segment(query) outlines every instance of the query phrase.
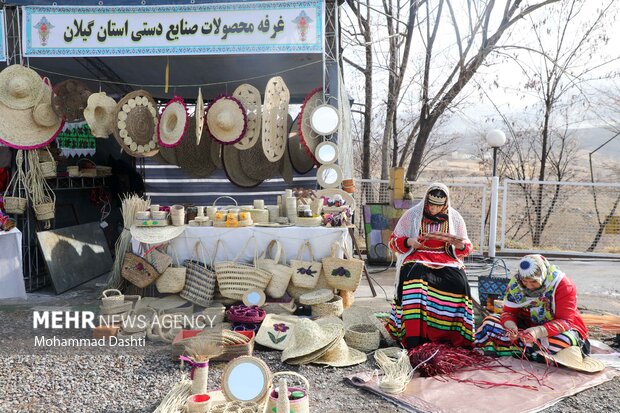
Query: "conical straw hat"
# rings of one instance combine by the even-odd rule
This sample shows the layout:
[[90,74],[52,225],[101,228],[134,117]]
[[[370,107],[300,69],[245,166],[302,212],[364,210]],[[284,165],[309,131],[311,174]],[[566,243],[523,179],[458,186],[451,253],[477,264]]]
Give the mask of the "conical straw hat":
[[222,145],[222,161],[224,170],[229,180],[234,184],[240,187],[247,188],[252,188],[262,183],[262,179],[256,179],[248,176],[245,172],[240,159],[240,154],[247,151],[242,151],[234,147],[234,145]]
[[5,68],[0,73],[0,102],[11,109],[22,110],[32,108],[40,99],[43,92],[43,84],[39,75],[34,70],[18,64],[14,64]]
[[211,162],[209,157],[212,140],[206,136],[201,139],[200,144],[196,146],[195,131],[195,117],[191,117],[189,122],[188,135],[179,145],[175,147],[175,152],[176,164],[191,175],[200,178],[205,178],[211,175],[215,169],[215,165]]
[[287,149],[293,169],[300,174],[306,174],[314,168],[315,164],[314,159],[308,152],[300,141],[299,126],[299,121],[300,115],[295,120],[289,132],[289,137]]
[[113,133],[114,125],[113,125],[116,106],[116,102],[113,98],[108,96],[105,92],[92,93],[88,99],[86,110],[84,110],[84,117],[90,128],[93,136],[100,138],[107,138]]

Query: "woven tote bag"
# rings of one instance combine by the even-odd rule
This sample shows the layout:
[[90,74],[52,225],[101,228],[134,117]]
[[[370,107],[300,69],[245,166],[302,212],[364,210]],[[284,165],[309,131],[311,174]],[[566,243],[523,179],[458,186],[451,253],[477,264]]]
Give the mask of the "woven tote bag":
[[208,251],[200,239],[195,245],[193,251],[193,257],[184,261],[183,265],[187,268],[186,275],[185,284],[180,294],[181,297],[193,303],[203,307],[209,307],[212,302],[216,287],[216,275],[213,266],[213,259],[217,254],[218,243],[216,246],[213,256],[209,257]]
[[172,257],[166,253],[161,250],[166,248],[164,244],[153,246],[146,250],[144,254],[144,258],[155,267],[160,274],[163,274],[168,267],[172,264]]
[[[161,275],[155,282],[157,289],[160,293],[171,293],[175,294],[180,292],[183,290],[186,280],[186,274],[187,268],[180,264],[176,251],[172,245],[168,246],[172,251],[176,261],[173,266],[168,266]],[[163,254],[168,257],[168,254]]]
[[144,288],[148,286],[159,278],[160,274],[153,265],[148,262],[147,260],[140,256],[128,251],[125,254],[122,265],[121,272],[121,276],[137,287]]
[[[292,268],[286,264],[286,256],[280,242],[276,240],[272,240],[268,245],[266,249],[256,261],[256,266],[261,269],[267,271],[272,274],[271,280],[265,290],[266,295],[273,298],[280,298],[284,296],[292,275]],[[267,258],[270,252],[275,245],[276,251],[272,258]]]
[[[268,271],[258,268],[255,263],[257,259],[256,239],[250,236],[245,245],[236,256],[233,261],[225,261],[219,262],[214,265],[220,292],[224,297],[236,300],[241,301],[245,292],[251,289],[265,290],[271,280],[272,276]],[[253,239],[254,243],[254,263],[248,264],[238,262],[240,254],[247,249],[249,244]]]
[[[336,242],[332,244],[332,257],[322,258],[323,268],[329,285],[335,289],[342,290],[355,291],[358,287],[361,280],[363,270],[365,264],[364,260],[351,258],[347,251],[338,243]],[[337,257],[337,253],[339,249],[343,250],[344,258]]]
[[[309,289],[316,288],[322,268],[322,264],[320,261],[316,261],[312,249],[310,242],[307,239],[299,248],[296,259],[290,261],[292,270],[292,283],[297,287]],[[303,260],[302,258],[304,247],[309,251],[309,261]]]

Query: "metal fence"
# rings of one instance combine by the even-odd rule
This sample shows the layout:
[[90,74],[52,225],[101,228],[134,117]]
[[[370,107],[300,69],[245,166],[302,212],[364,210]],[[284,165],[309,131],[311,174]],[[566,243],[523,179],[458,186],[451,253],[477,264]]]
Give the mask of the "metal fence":
[[[450,191],[451,206],[460,212],[466,223],[469,236],[476,252],[482,253],[484,234],[484,227],[487,205],[487,190],[486,185],[479,183],[446,183]],[[364,205],[368,203],[390,203],[390,196],[389,181],[361,179],[356,181],[357,192],[355,194],[355,198],[358,205]],[[409,183],[414,199],[422,199],[429,184],[415,181]],[[362,211],[360,207],[356,224],[360,235],[364,235]]]
[[620,184],[504,180],[500,202],[501,229],[499,237],[501,250],[510,252],[547,251],[577,254],[620,254]]

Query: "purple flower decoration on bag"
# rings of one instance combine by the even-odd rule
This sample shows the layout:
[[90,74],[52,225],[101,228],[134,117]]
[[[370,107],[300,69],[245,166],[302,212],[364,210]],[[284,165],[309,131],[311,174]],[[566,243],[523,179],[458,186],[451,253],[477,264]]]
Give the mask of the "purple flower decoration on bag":
[[276,323],[278,324],[273,324],[273,328],[276,333],[275,335],[270,331],[268,335],[270,339],[274,344],[278,344],[285,340],[287,336],[287,334],[282,335],[279,333],[285,333],[291,328],[289,327],[283,323]]
[[136,269],[139,271],[144,271],[145,269],[143,264],[142,263],[138,263],[136,266]]
[[350,278],[351,276],[351,272],[343,267],[340,267],[335,269],[331,272],[332,277],[333,276],[343,276],[347,278]]
[[317,271],[313,271],[311,266],[310,265],[307,269],[302,267],[301,267],[297,269],[297,273],[299,273],[303,275],[307,275],[313,277],[314,277],[314,273],[315,275]]
[[289,327],[283,323],[278,323],[280,324],[274,324],[273,327],[276,332],[283,332],[283,333],[289,330]]

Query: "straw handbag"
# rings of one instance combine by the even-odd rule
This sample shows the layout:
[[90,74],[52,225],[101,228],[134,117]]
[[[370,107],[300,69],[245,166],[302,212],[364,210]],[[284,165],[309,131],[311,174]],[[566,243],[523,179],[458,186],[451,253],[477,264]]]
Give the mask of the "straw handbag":
[[[55,206],[56,196],[46,181],[40,168],[40,164],[37,150],[28,152],[28,162],[30,169],[26,177],[26,180],[35,213],[36,220],[45,221],[52,220],[55,216]],[[48,222],[46,229],[50,226]]]
[[220,292],[224,297],[241,301],[244,293],[248,290],[253,289],[265,290],[272,277],[271,273],[257,267],[255,263],[258,257],[256,256],[257,252],[256,247],[254,249],[254,263],[250,264],[246,264],[237,262],[241,253],[247,248],[250,241],[252,240],[256,243],[255,237],[251,237],[247,241],[245,245],[236,256],[233,261],[222,261],[214,265]]
[[44,151],[39,151],[39,159],[40,161],[39,166],[41,170],[43,178],[55,178],[57,175],[57,164],[48,148],[50,147],[46,147]]
[[[185,284],[180,294],[181,297],[193,303],[203,307],[209,307],[212,303],[216,287],[216,276],[213,267],[213,259],[209,258],[207,262],[208,253],[201,241],[199,240],[194,247],[193,253],[194,257],[184,261],[183,265],[187,268],[186,273]],[[217,244],[213,256],[214,258],[217,254]],[[199,255],[202,250],[202,257]]]
[[26,176],[23,169],[23,151],[18,149],[16,157],[16,170],[11,179],[4,193],[4,207],[6,212],[10,214],[25,214],[27,203]]
[[357,289],[361,280],[363,270],[365,264],[364,260],[356,259],[350,257],[347,251],[343,249],[345,258],[337,258],[337,250],[342,248],[340,244],[336,242],[332,244],[332,257],[323,258],[322,262],[325,275],[330,286],[335,289],[353,291]]
[[[292,275],[292,268],[286,265],[286,256],[280,242],[276,240],[272,240],[268,245],[266,249],[256,261],[257,267],[272,274],[272,278],[264,292],[269,296],[273,298],[280,298],[284,296]],[[275,255],[272,259],[267,258],[271,249],[275,245],[277,249]],[[279,262],[281,257],[281,264]]]
[[[167,267],[156,281],[157,290],[161,293],[178,293],[182,291],[186,282],[186,274],[187,268],[179,263],[178,257],[174,249],[171,245],[176,261],[174,265]],[[170,255],[164,254],[168,257]]]
[[121,291],[117,289],[107,289],[103,291],[101,301],[101,305],[103,308],[107,308],[115,306],[119,304],[124,304],[125,298]]
[[[322,263],[315,260],[310,242],[307,240],[300,246],[296,259],[290,261],[292,269],[292,282],[297,287],[312,289],[316,287],[322,268]],[[302,260],[302,255],[305,246],[309,252],[309,261]]]
[[172,264],[172,257],[167,254],[160,249],[164,246],[162,245],[158,245],[148,248],[144,254],[144,258],[155,267],[157,271],[161,274]]
[[121,270],[121,276],[139,288],[145,288],[159,278],[160,274],[147,260],[131,252],[125,252]]

